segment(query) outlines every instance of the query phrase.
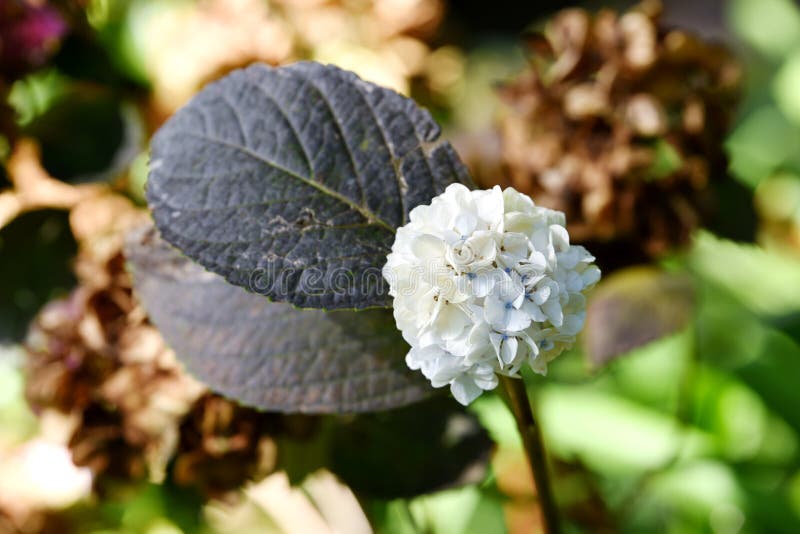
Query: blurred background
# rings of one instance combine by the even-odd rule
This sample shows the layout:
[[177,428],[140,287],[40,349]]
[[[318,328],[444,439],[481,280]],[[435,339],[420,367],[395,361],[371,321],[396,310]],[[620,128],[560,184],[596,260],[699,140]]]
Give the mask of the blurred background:
[[513,185],[541,204],[566,211],[572,237],[595,252],[605,277],[592,295],[581,345],[556,360],[548,377],[526,377],[552,458],[555,490],[568,532],[800,532],[800,9],[792,0],[542,2],[451,0],[0,0],[0,533],[105,533],[350,532],[435,533],[537,532],[541,527],[535,495],[512,417],[498,395],[484,395],[465,412],[444,397],[428,405],[357,417],[290,416],[257,412],[215,395],[184,372],[133,294],[122,247],[126,232],[149,218],[144,206],[148,139],[159,125],[206,83],[255,61],[278,65],[302,59],[333,63],[414,98],[437,118],[482,187]]

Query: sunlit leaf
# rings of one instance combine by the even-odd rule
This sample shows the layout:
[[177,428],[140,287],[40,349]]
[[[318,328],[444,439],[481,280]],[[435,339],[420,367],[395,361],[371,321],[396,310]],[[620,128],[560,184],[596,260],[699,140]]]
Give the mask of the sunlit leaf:
[[736,374],[759,394],[766,405],[783,418],[798,431],[800,431],[800,395],[798,395],[797,378],[800,374],[800,347],[787,336],[774,330],[768,330],[759,345],[758,357],[742,367],[736,370]]
[[748,244],[742,244],[720,239],[706,232],[697,235],[689,260],[692,270],[705,280],[714,283],[734,296],[752,311],[768,316],[775,316],[800,311],[800,261]]
[[727,150],[731,157],[730,168],[734,176],[753,188],[795,153],[800,136],[795,128],[775,106],[770,104],[759,107],[746,115],[725,142]]
[[587,386],[581,387],[547,386],[538,399],[544,433],[550,447],[558,454],[568,458],[577,457],[595,471],[616,475],[629,474],[657,468],[670,462],[678,456],[692,456],[711,449],[711,443],[707,436],[693,428],[678,428],[670,415],[646,407],[614,394]]
[[798,35],[800,31],[800,11],[792,0],[761,0],[757,2],[750,0],[733,0],[730,4],[730,18],[735,29],[753,46],[763,53],[779,57],[789,51],[798,41]]
[[490,532],[501,534],[508,531],[503,514],[502,503],[499,497],[474,486],[469,486],[462,488],[445,491],[415,499],[409,503],[409,509],[416,523],[423,531],[433,534],[481,534]]

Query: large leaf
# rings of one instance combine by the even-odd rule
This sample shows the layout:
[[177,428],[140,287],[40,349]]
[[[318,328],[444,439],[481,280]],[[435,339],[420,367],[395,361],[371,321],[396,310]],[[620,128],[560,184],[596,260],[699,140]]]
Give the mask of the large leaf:
[[394,229],[406,222],[409,210],[442,192],[451,182],[469,183],[467,172],[449,143],[439,139],[440,129],[427,112],[395,92],[360,80],[353,74],[332,66],[303,62],[276,69],[256,64],[209,85],[164,125],[153,139],[147,197],[161,234],[191,258],[234,284],[296,306],[333,309],[386,306],[389,302],[380,272],[394,238]]
[[406,368],[404,358],[407,346],[397,332],[390,311],[384,310],[322,312],[318,310],[298,310],[287,304],[273,302],[229,284],[223,279],[185,258],[151,232],[131,236],[126,252],[133,267],[136,290],[152,320],[189,370],[213,389],[245,404],[268,410],[284,412],[329,413],[374,411],[404,405],[425,397],[432,391],[421,377]]

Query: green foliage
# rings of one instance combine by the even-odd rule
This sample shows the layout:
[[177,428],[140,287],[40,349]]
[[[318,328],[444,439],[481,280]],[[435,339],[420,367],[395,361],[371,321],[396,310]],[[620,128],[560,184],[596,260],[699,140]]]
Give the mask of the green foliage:
[[646,176],[650,180],[657,180],[665,178],[669,176],[679,169],[683,163],[680,153],[675,148],[669,141],[662,139],[658,139],[653,143],[655,156],[654,161]]
[[791,50],[796,45],[800,44],[799,38],[800,32],[800,12],[791,0],[761,0],[757,2],[750,0],[734,0],[729,11],[731,22],[738,33],[760,52],[779,58]]
[[769,316],[783,315],[800,311],[800,261],[779,254],[767,252],[762,248],[747,244],[739,244],[717,238],[708,233],[700,233],[695,240],[695,245],[689,257],[689,266],[701,280],[718,286],[737,299],[748,308],[758,313]]
[[[754,243],[735,243],[704,231],[685,256],[669,259],[670,270],[654,266],[620,273],[603,281],[593,296],[584,345],[554,361],[548,378],[527,376],[553,460],[555,484],[568,532],[596,532],[567,505],[588,492],[586,479],[575,482],[562,472],[563,464],[581,466],[609,509],[617,532],[800,532],[800,268],[798,262]],[[149,195],[167,237],[206,267],[244,285],[258,268],[287,266],[341,268],[352,274],[381,263],[396,227],[414,204],[427,200],[453,180],[468,181],[459,162],[428,116],[405,99],[328,67],[245,70],[206,91],[156,137]],[[191,263],[174,250],[153,244],[130,249],[138,291],[156,325],[193,373],[224,393],[261,408],[280,411],[349,412],[390,408],[429,397],[430,388],[403,364],[404,347],[388,311],[303,311],[248,293]],[[281,438],[277,462],[298,484],[323,465],[353,487],[378,533],[504,533],[511,523],[503,508],[512,500],[484,464],[490,437],[498,456],[522,454],[515,423],[499,394],[486,394],[465,411],[443,398],[380,414],[324,417],[319,438],[305,441]],[[147,156],[131,138],[131,80],[148,85],[144,59],[131,35],[147,35],[148,13],[167,5],[157,0],[91,1],[89,24],[100,32],[97,42],[66,42],[54,65],[14,84],[10,96],[18,127],[42,143],[45,166],[59,179],[79,181],[117,177],[138,154],[130,189],[140,200]],[[732,172],[748,195],[739,203],[715,191],[719,213],[737,221],[754,218],[751,190],[758,191],[758,213],[783,221],[800,221],[796,196],[800,165],[797,81],[800,13],[791,0],[735,0],[729,4],[733,29],[751,49],[748,87],[738,125],[726,142]],[[70,262],[76,251],[65,214],[49,211],[24,215],[0,231],[0,340],[20,339],[34,311],[73,285]],[[187,489],[149,484],[79,505],[66,514],[79,532],[208,532],[203,515],[210,508]],[[466,62],[480,67],[459,83],[457,108],[441,115],[455,117],[458,127],[483,125],[496,104],[485,79],[496,80],[519,51],[485,46],[477,46]],[[20,361],[0,355],[0,442],[6,446],[33,433],[36,420],[24,404]],[[302,306],[363,307],[387,304],[378,289],[367,298],[324,294],[307,301],[294,292],[267,295]],[[239,148],[190,140],[201,112],[216,120],[208,131]],[[671,146],[658,142],[653,179],[677,165]],[[374,118],[354,108],[363,97],[377,104]],[[401,176],[410,197],[401,207],[394,192]],[[238,155],[245,133],[256,158]],[[328,219],[365,228],[325,228]],[[256,193],[257,205],[244,206],[243,195]],[[356,246],[357,260],[336,258]],[[261,528],[277,528],[262,510]],[[290,120],[299,128],[297,138],[284,128]],[[411,131],[425,140],[402,144]],[[277,215],[287,224],[273,234]],[[248,223],[240,235],[231,221]],[[299,176],[280,174],[277,164]],[[200,184],[199,175],[218,179]],[[312,157],[299,153],[304,142]],[[333,149],[339,158],[321,157]]]
[[[577,379],[573,371],[563,375],[558,367],[570,367],[569,361],[555,362],[552,378],[535,389],[548,442],[560,458],[577,458],[601,478],[606,498],[613,504],[623,532],[657,531],[692,532],[714,531],[789,532],[800,529],[800,506],[795,496],[794,478],[800,466],[797,382],[800,348],[792,335],[797,325],[797,261],[752,245],[734,243],[701,233],[686,258],[673,262],[673,269],[685,265],[697,295],[687,328],[677,334],[640,347],[611,361],[593,380]],[[650,324],[655,312],[628,315],[629,328]],[[601,300],[619,283],[612,277],[601,284],[595,296]],[[620,272],[620,280],[631,275]]]

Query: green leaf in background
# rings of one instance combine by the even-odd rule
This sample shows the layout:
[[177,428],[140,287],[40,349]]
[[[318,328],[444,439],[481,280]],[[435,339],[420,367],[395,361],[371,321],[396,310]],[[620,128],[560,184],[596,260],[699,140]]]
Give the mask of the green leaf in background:
[[775,100],[784,113],[796,126],[800,126],[800,91],[797,90],[800,85],[800,48],[784,62],[774,80],[772,89]]
[[798,132],[782,113],[773,104],[766,104],[755,109],[742,118],[741,122],[725,142],[726,150],[730,157],[730,168],[733,175],[750,187],[754,187],[776,170],[797,152],[797,144],[800,140]]
[[683,161],[681,155],[669,141],[658,138],[653,144],[654,156],[654,160],[650,168],[645,176],[647,180],[658,180],[669,176],[682,167]]
[[729,466],[717,461],[708,459],[698,459],[675,467],[656,475],[638,501],[631,507],[633,516],[651,516],[648,521],[650,528],[637,529],[634,522],[632,532],[650,531],[687,533],[702,532],[740,532],[744,519],[742,508],[744,503],[743,493],[737,483],[735,474]]
[[153,230],[133,237],[129,242],[127,255],[133,267],[136,291],[154,323],[189,371],[215,390],[244,404],[271,411],[317,413],[359,412],[386,409],[415,402],[433,392],[422,377],[407,368],[404,359],[407,346],[396,329],[391,312],[385,310],[324,312],[316,310],[297,310],[287,304],[275,303],[227,283],[222,277],[206,271],[169,246]]
[[779,172],[760,183],[755,193],[755,202],[760,215],[769,222],[779,223],[794,223],[800,226],[800,175],[790,172]]
[[4,450],[15,444],[30,438],[36,431],[38,424],[38,420],[27,403],[24,396],[25,378],[22,368],[22,363],[25,356],[22,347],[11,345],[6,345],[0,342],[0,450]]
[[759,344],[758,357],[736,370],[736,374],[759,394],[762,400],[776,413],[785,419],[796,431],[800,432],[800,396],[798,396],[798,377],[800,377],[800,346],[787,336],[774,330],[768,330]]
[[792,0],[731,0],[729,14],[731,23],[739,35],[743,37],[749,44],[761,52],[774,57],[781,57],[791,50],[800,40],[800,11]]
[[449,143],[440,139],[440,127],[414,102],[390,90],[362,81],[351,73],[332,66],[303,62],[275,69],[256,64],[209,85],[176,114],[154,135],[147,196],[156,224],[164,238],[205,267],[225,277],[231,283],[296,306],[333,309],[385,306],[390,302],[379,270],[394,240],[394,229],[405,223],[410,209],[433,198],[453,182],[469,183],[467,172]]
[[476,486],[469,486],[462,488],[441,492],[433,495],[420,497],[410,502],[409,507],[417,525],[421,526],[424,532],[429,532],[433,534],[475,534],[494,533],[501,534],[508,531],[503,511],[500,497]]
[[395,500],[384,503],[376,503],[372,508],[372,520],[376,531],[385,534],[418,534],[422,532],[429,534],[502,534],[509,531],[504,514],[502,497],[492,488],[472,485],[461,488],[447,490],[409,500]]
[[699,278],[724,289],[752,311],[770,317],[800,312],[800,262],[792,258],[768,251],[754,245],[737,243],[721,239],[702,231],[696,237],[689,259],[689,266]]
[[587,320],[584,336],[587,355],[593,366],[600,367],[616,357],[640,346],[674,332],[685,326],[691,318],[694,300],[693,284],[686,276],[662,271],[654,267],[634,267],[618,271],[602,281],[592,294],[587,309]]
[[540,406],[542,425],[548,443],[554,453],[566,458],[578,457],[596,472],[614,476],[631,475],[663,467],[680,456],[693,456],[710,449],[712,444],[707,435],[694,428],[681,428],[668,413],[648,408],[614,393],[589,386],[582,387],[548,386],[542,390],[537,400]]

